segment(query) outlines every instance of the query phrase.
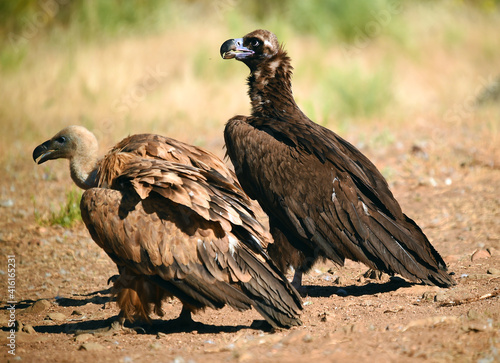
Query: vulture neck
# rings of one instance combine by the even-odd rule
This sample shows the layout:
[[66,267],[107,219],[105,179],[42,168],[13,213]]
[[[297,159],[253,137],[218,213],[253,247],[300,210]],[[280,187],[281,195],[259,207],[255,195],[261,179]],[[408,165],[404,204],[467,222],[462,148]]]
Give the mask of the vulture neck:
[[249,92],[252,108],[252,115],[258,117],[270,117],[274,119],[287,119],[298,111],[301,113],[293,97],[291,86],[292,67],[290,63],[290,59],[285,51],[280,49],[276,55],[258,64],[255,68],[251,67],[251,73],[248,79]]
[[97,169],[98,159],[96,155],[96,150],[93,152],[79,153],[70,159],[70,167],[71,177],[74,182],[79,188],[86,189],[92,188],[97,186]]

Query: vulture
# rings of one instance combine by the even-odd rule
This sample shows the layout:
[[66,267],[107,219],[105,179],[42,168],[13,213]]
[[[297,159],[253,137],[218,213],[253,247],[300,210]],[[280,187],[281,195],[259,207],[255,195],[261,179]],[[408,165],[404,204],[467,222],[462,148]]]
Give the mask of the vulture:
[[223,59],[235,59],[247,65],[250,71],[248,79],[248,92],[251,102],[251,116],[236,115],[228,121],[224,130],[226,152],[231,161],[243,189],[252,199],[256,199],[269,217],[270,229],[275,243],[269,246],[269,253],[282,271],[291,266],[296,270],[292,283],[298,289],[302,288],[302,275],[319,259],[329,259],[342,267],[346,258],[364,263],[372,269],[380,270],[392,275],[396,273],[414,282],[447,287],[456,284],[447,271],[446,264],[416,223],[405,214],[391,192],[385,179],[370,160],[351,144],[332,131],[310,120],[298,107],[293,97],[291,83],[292,71],[291,60],[275,35],[268,30],[257,30],[237,39],[230,39],[221,44],[220,53]]
[[120,273],[113,285],[120,313],[113,327],[123,329],[126,320],[132,321],[136,317],[149,322],[152,311],[162,317],[161,303],[167,298],[176,297],[184,304],[179,319],[183,324],[192,323],[191,313],[209,307],[215,309],[228,305],[239,311],[255,308],[272,327],[287,328],[301,324],[300,317],[302,306],[300,296],[266,254],[266,246],[273,241],[268,231],[256,218],[251,199],[243,192],[234,175],[218,157],[202,149],[164,136],[149,134],[139,134],[127,137],[116,145],[102,158],[97,157],[98,145],[95,135],[82,126],[68,126],[33,151],[33,159],[40,164],[52,159],[69,158],[71,176],[76,185],[84,189],[80,205],[82,218],[92,238],[117,265]]

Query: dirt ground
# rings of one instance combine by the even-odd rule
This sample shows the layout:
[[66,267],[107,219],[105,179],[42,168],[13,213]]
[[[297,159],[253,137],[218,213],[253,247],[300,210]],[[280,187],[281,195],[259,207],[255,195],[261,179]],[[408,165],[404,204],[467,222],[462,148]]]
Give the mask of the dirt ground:
[[[240,313],[227,308],[218,311],[208,310],[195,316],[196,327],[180,327],[171,321],[178,316],[182,305],[176,300],[164,303],[165,318],[154,317],[152,325],[135,323],[137,334],[77,334],[77,330],[108,327],[118,312],[109,289],[108,278],[116,273],[116,267],[91,239],[82,223],[70,228],[38,225],[33,215],[34,201],[39,206],[61,199],[71,184],[65,161],[52,165],[52,175],[48,177],[46,168],[35,166],[27,154],[5,168],[0,183],[0,247],[3,257],[0,263],[1,292],[0,323],[0,361],[75,362],[79,361],[118,362],[291,362],[334,361],[407,362],[427,361],[438,362],[500,362],[500,196],[500,169],[494,154],[486,150],[462,154],[451,147],[446,155],[404,141],[383,148],[364,150],[382,170],[392,170],[391,185],[406,214],[416,220],[445,259],[459,284],[452,288],[445,289],[409,283],[398,277],[362,277],[367,267],[350,261],[341,269],[329,263],[317,265],[304,281],[309,288],[304,301],[303,325],[289,330],[270,331],[256,310]],[[15,255],[15,316],[17,331],[15,335],[15,355],[10,354],[7,345],[10,332],[7,287],[8,270],[7,255]]]

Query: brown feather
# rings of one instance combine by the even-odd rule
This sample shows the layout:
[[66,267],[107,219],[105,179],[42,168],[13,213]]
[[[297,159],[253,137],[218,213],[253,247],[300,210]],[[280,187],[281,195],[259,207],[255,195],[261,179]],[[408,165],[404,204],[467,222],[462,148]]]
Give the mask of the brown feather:
[[[119,143],[102,159],[90,158],[95,169],[88,173],[75,173],[82,176],[81,184],[89,187],[82,196],[81,205],[82,218],[95,242],[104,250],[119,267],[120,275],[114,286],[122,316],[130,320],[137,316],[149,322],[151,312],[162,316],[161,303],[167,297],[176,296],[190,312],[208,307],[220,308],[227,304],[238,310],[244,310],[255,307],[273,327],[288,327],[301,324],[299,317],[302,309],[300,297],[270,260],[264,250],[272,241],[267,229],[257,219],[254,211],[256,206],[243,192],[234,175],[222,161],[207,151],[158,135],[141,134],[128,137]],[[80,141],[69,129],[66,137],[76,144]],[[48,148],[45,144],[34,151],[34,159]],[[64,154],[72,164],[75,153],[69,152]],[[76,127],[80,134],[85,134],[81,127]]]
[[[227,152],[242,186],[250,197],[257,200],[269,217],[276,243],[284,246],[270,246],[279,266],[291,265],[302,271],[307,271],[317,259],[326,256],[341,265],[347,257],[392,274],[399,273],[410,279],[441,286],[450,286],[456,282],[448,275],[444,261],[417,225],[404,214],[391,192],[385,179],[369,159],[348,142],[333,132],[313,122],[302,113],[293,97],[291,85],[292,68],[288,56],[274,34],[265,30],[256,30],[237,41],[229,40],[222,45],[221,52],[224,58],[236,58],[251,68],[248,83],[252,110],[251,117],[236,116],[229,120],[224,131]],[[279,254],[275,251],[285,250],[291,245],[300,252]],[[231,55],[235,49],[244,52]]]

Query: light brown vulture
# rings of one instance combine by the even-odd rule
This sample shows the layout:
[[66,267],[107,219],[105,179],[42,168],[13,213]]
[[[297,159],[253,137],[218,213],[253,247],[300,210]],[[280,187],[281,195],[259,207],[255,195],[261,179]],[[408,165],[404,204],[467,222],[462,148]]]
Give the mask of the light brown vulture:
[[135,315],[149,322],[151,311],[162,317],[161,303],[166,297],[176,296],[183,304],[181,319],[191,322],[191,313],[206,307],[217,309],[227,305],[241,311],[254,307],[273,327],[289,327],[301,324],[299,317],[302,307],[299,295],[270,260],[265,251],[272,239],[262,224],[257,221],[250,200],[241,189],[233,174],[220,159],[207,151],[163,136],[148,134],[133,135],[121,141],[100,160],[97,156],[97,140],[91,132],[81,126],[69,126],[33,150],[33,158],[40,164],[48,160],[62,158],[69,159],[72,178],[77,185],[86,190],[83,194],[81,204],[82,217],[93,239],[111,258],[118,266],[120,274],[114,285],[120,310],[119,321],[121,328],[126,319],[132,320]]
[[229,39],[221,45],[220,52],[224,59],[235,59],[249,66],[248,86],[252,109],[251,116],[235,116],[227,122],[224,133],[227,154],[234,165],[237,176],[243,188],[251,198],[256,199],[268,215],[275,244],[270,246],[270,255],[283,270],[290,264],[297,270],[292,283],[301,288],[302,273],[307,272],[318,258],[328,258],[342,266],[346,258],[362,262],[372,268],[392,274],[397,273],[411,280],[439,286],[449,286],[455,283],[447,272],[446,264],[414,221],[405,215],[389,189],[387,182],[374,165],[355,147],[332,131],[313,122],[300,110],[294,99],[291,86],[292,68],[290,58],[273,33],[265,30],[256,30],[239,39]]

